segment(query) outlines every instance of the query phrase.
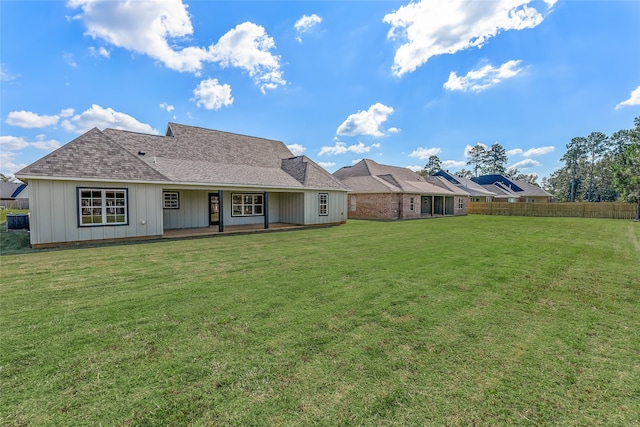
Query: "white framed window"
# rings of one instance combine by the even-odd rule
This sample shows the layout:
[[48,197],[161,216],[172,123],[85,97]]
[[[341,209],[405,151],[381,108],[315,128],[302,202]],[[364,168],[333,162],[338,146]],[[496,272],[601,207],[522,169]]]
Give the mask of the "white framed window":
[[327,216],[328,214],[328,193],[319,193],[319,215],[322,216]]
[[411,196],[410,199],[410,211],[414,211],[415,209],[415,197]]
[[165,191],[167,192],[163,192],[163,209],[178,209],[180,208],[179,203],[179,192],[175,191],[176,192],[170,191]]
[[463,209],[464,207],[464,202],[463,198],[459,198],[458,201],[458,209]]
[[231,195],[232,199],[232,216],[264,216],[264,194],[235,193]]
[[355,195],[351,195],[350,198],[350,210],[353,212],[357,210],[357,199]]
[[78,210],[79,226],[83,227],[88,226],[123,225],[128,225],[128,189],[96,188],[78,188]]

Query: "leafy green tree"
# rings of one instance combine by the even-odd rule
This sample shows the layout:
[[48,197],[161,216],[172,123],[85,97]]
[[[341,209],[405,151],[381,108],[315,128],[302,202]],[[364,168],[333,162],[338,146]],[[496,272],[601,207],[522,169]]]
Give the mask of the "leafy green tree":
[[419,173],[420,175],[427,176],[431,175],[441,169],[442,162],[439,158],[439,157],[435,155],[431,155],[429,158],[427,163],[423,169]]
[[594,189],[594,176],[597,162],[601,160],[603,156],[607,153],[608,147],[607,143],[608,139],[606,135],[600,132],[591,132],[586,139],[586,150],[589,160],[589,179],[587,201],[593,201]]
[[630,202],[637,202],[638,206],[636,216],[636,221],[640,221],[640,117],[636,117],[634,121],[635,129],[630,131],[631,142],[620,155],[616,157],[617,162],[613,165],[614,177],[614,185],[620,192],[622,200]]
[[0,182],[14,182],[13,178],[9,176],[3,175],[5,174],[0,173]]
[[470,178],[474,176],[472,171],[468,170],[464,169],[462,169],[454,173],[454,175],[466,178]]
[[624,129],[613,133],[609,138],[609,146],[610,144],[612,154],[615,156],[622,154],[628,145],[632,144],[632,130]]
[[486,152],[484,162],[483,172],[490,174],[505,174],[506,170],[505,166],[508,161],[508,157],[506,151],[504,147],[498,143],[494,143]]
[[573,137],[568,145],[567,143],[567,150],[565,155],[560,159],[565,162],[566,166],[570,171],[570,185],[569,202],[575,202],[576,190],[576,178],[579,165],[586,159],[586,149],[587,139],[583,137]]
[[486,160],[487,149],[481,144],[479,143],[470,149],[467,156],[468,160],[466,164],[473,167],[473,172],[474,176],[478,176],[479,171],[483,170]]

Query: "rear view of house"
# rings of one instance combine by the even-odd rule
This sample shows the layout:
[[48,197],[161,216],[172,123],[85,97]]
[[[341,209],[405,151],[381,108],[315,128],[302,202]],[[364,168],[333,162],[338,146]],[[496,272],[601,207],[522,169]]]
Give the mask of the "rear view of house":
[[35,247],[61,243],[161,237],[166,230],[209,227],[224,231],[225,226],[255,225],[266,228],[275,223],[304,225],[340,224],[346,221],[347,186],[305,156],[295,157],[282,142],[189,126],[169,122],[166,134],[162,136],[144,134],[112,129],[93,129],[18,172],[15,176],[29,184],[31,216],[31,244]]
[[424,177],[406,168],[378,164],[375,160],[365,159],[352,166],[342,168],[335,172],[334,176],[346,184],[352,191],[348,197],[348,218],[396,220],[441,216],[466,215],[468,207],[468,193],[458,188],[441,177]]

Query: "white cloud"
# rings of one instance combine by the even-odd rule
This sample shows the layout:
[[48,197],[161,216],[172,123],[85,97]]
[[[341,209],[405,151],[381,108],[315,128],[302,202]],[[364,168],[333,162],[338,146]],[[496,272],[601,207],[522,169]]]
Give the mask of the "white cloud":
[[30,147],[35,147],[35,148],[47,151],[52,151],[60,147],[61,145],[57,140],[46,140],[45,135],[38,135],[35,142],[29,142],[22,137],[8,136],[0,136],[0,147],[3,152],[10,151],[18,151]]
[[64,129],[70,132],[81,134],[95,127],[100,129],[111,128],[151,134],[159,134],[159,132],[148,124],[142,123],[130,116],[124,113],[118,112],[110,108],[104,108],[94,103],[91,108],[78,115],[75,115],[68,120],[64,120],[61,124]]
[[[394,75],[399,76],[414,71],[434,56],[445,54],[452,54],[465,49],[482,46],[499,33],[503,31],[534,28],[544,20],[542,13],[528,5],[532,0],[467,1],[463,0],[440,1],[422,0],[402,6],[397,10],[384,16],[383,21],[391,26],[387,36],[389,39],[400,40],[402,44],[397,48],[392,69]],[[553,5],[553,0],[547,0],[547,13]]]
[[2,151],[9,150],[20,150],[29,146],[29,143],[21,137],[7,136],[0,136],[0,148],[2,148]]
[[195,97],[192,100],[196,101],[196,104],[199,108],[202,104],[206,110],[219,110],[224,106],[228,106],[232,104],[234,100],[231,94],[231,87],[227,84],[219,84],[218,79],[208,79],[200,82],[198,86],[193,92]]
[[378,137],[385,135],[380,129],[381,125],[387,120],[389,115],[394,111],[392,107],[386,106],[380,103],[375,103],[367,111],[363,110],[349,116],[338,128],[336,133],[339,135],[353,136],[360,135],[366,135]]
[[264,94],[266,89],[274,89],[280,85],[285,85],[286,81],[282,77],[282,73],[280,69],[280,57],[274,55],[269,51],[276,46],[273,39],[268,35],[263,27],[250,22],[244,22],[228,32],[219,39],[218,43],[210,47],[211,60],[218,62],[223,67],[232,66],[246,70]]
[[297,31],[297,35],[296,40],[301,43],[302,41],[301,35],[311,30],[315,26],[322,22],[322,18],[315,14],[309,15],[303,15],[294,25],[295,30]]
[[90,54],[97,57],[97,56],[101,56],[105,58],[109,58],[110,57],[110,53],[105,47],[96,48],[92,46],[89,49]]
[[531,159],[527,159],[517,162],[507,168],[509,169],[513,168],[524,169],[532,167],[537,167],[541,166],[541,163],[535,160]]
[[507,156],[511,156],[520,155],[523,153],[523,150],[519,148],[517,148],[515,149],[507,150],[506,152]]
[[392,127],[387,130],[388,133],[393,133],[393,134],[401,132],[401,129],[394,127]]
[[188,39],[194,32],[187,5],[178,0],[132,1],[123,2],[91,0],[69,0],[68,6],[75,9],[80,8],[81,12],[72,17],[83,22],[87,29],[85,34],[97,39],[101,39],[115,46],[148,56],[159,61],[169,68],[181,72],[192,72],[199,76],[205,62],[217,62],[223,67],[231,66],[246,70],[263,92],[267,89],[273,89],[286,83],[280,70],[280,57],[272,55],[270,51],[275,45],[273,39],[267,35],[264,28],[251,22],[244,22],[222,36],[216,44],[212,44],[208,47],[192,46],[183,47],[178,44]]
[[187,47],[180,50],[173,50],[172,46],[178,41],[194,32],[186,6],[179,0],[131,1],[124,2],[85,0],[70,0],[67,5],[72,8],[81,8],[82,12],[73,18],[83,21],[87,28],[86,34],[94,38],[100,38],[113,45],[147,55],[162,62],[169,68],[179,71],[197,71],[201,69],[203,60],[207,57],[206,49],[198,47]]
[[550,153],[554,151],[556,147],[552,146],[543,146],[545,147],[533,148],[532,148],[523,152],[522,155],[525,157],[529,157],[542,155]]
[[332,155],[345,154],[343,153],[351,152],[361,154],[365,153],[370,152],[371,148],[379,148],[381,144],[372,144],[370,147],[359,141],[358,144],[347,146],[345,142],[340,141],[336,141],[334,146],[323,146],[318,154],[320,156],[325,154]]
[[441,166],[443,169],[456,168],[462,167],[466,165],[465,161],[445,160],[441,162]]
[[6,175],[14,176],[12,175],[27,165],[23,163],[18,164],[14,163],[15,153],[10,151],[6,151],[2,150],[4,151],[0,151],[0,172]]
[[9,113],[5,122],[10,125],[25,128],[41,128],[58,124],[60,116],[56,115],[48,116],[50,115],[39,115],[30,111],[20,110],[22,111],[14,111]]
[[421,166],[417,166],[413,165],[415,166],[407,166],[405,167],[415,172],[418,172],[422,170],[424,168]]
[[441,152],[441,148],[427,148],[419,147],[410,154],[408,155],[411,157],[415,157],[421,160],[425,160],[429,158],[431,156],[439,154]]
[[319,165],[324,168],[329,168],[334,166],[337,164],[334,162],[318,162],[318,166]]
[[[476,146],[472,146],[467,144],[464,151],[464,155],[467,157],[469,157],[470,151]],[[481,146],[486,150],[489,148],[483,143],[477,143],[476,145],[480,145]]]
[[292,145],[287,145],[287,148],[291,151],[294,156],[299,156],[303,154],[306,150],[307,149],[303,146],[299,144],[290,144]]
[[0,81],[9,81],[13,80],[18,76],[15,76],[11,74],[5,69],[4,64],[0,64]]
[[72,117],[75,111],[73,108],[66,108],[68,109],[64,109],[59,113],[60,117]]
[[640,86],[639,86],[631,92],[629,99],[626,100],[616,105],[615,109],[619,109],[626,106],[631,106],[640,105]]
[[169,104],[165,102],[163,102],[159,105],[160,107],[160,108],[165,110],[168,112],[170,112],[174,110],[175,108],[174,106]]
[[478,69],[469,71],[464,77],[460,77],[453,71],[450,73],[448,81],[444,83],[443,87],[448,90],[453,91],[471,91],[477,93],[497,84],[506,79],[514,77],[523,70],[521,68],[517,68],[521,62],[520,60],[510,60],[497,68],[487,65]]
[[67,64],[72,67],[77,67],[77,64],[74,58],[73,54],[67,53],[62,56]]

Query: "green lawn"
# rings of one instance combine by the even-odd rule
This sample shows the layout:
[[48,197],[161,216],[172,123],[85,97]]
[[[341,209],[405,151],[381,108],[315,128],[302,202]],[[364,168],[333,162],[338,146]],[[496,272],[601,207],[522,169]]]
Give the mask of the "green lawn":
[[472,216],[455,218],[398,222],[349,221],[346,225],[331,228],[25,253],[1,256],[0,333],[0,425],[64,426],[68,425],[151,426],[259,425],[263,426],[342,425],[640,425],[640,223],[618,220]]

